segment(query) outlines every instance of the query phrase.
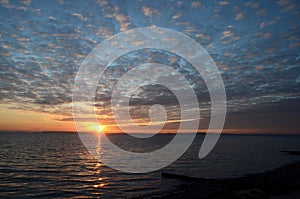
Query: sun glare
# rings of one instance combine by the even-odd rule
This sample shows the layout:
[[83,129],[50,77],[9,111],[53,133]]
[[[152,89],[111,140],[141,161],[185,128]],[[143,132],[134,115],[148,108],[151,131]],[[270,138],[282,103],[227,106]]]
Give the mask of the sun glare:
[[97,133],[101,133],[102,131],[102,127],[99,125],[98,124],[96,128],[95,126],[95,129]]
[[104,129],[104,126],[103,125],[95,124],[89,124],[86,128],[87,130],[97,133],[102,133]]

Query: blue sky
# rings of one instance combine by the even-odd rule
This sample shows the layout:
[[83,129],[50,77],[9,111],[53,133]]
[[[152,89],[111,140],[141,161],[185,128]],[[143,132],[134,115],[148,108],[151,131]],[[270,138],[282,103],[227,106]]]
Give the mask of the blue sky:
[[[59,130],[72,121],[71,103],[72,99],[72,88],[77,71],[85,57],[103,40],[123,31],[135,28],[154,26],[172,29],[188,35],[202,45],[215,61],[220,70],[226,89],[228,104],[228,111],[225,129],[268,129],[272,131],[299,132],[300,90],[300,25],[299,18],[300,2],[295,0],[265,1],[120,1],[19,1],[1,0],[0,5],[0,70],[1,80],[0,84],[1,124],[3,130],[14,129],[11,121],[14,116],[7,117],[8,112],[17,114],[16,118],[36,116],[45,117],[54,122],[51,128],[45,123],[45,129]],[[156,50],[130,52],[115,62],[98,86],[97,104],[99,116],[107,125],[113,119],[109,109],[109,97],[113,86],[122,74],[122,70],[143,63],[146,59],[170,65],[183,74],[193,84],[198,97],[203,114],[202,129],[207,126],[210,110],[208,91],[199,74],[184,60],[177,56]],[[147,119],[147,110],[141,105],[160,103],[166,106],[170,117],[176,119],[179,115],[175,97],[163,87],[143,87],[139,97],[132,101],[132,110],[137,118]],[[28,130],[32,121],[28,120]],[[170,62],[170,58],[177,61]],[[20,120],[13,120],[16,124]]]

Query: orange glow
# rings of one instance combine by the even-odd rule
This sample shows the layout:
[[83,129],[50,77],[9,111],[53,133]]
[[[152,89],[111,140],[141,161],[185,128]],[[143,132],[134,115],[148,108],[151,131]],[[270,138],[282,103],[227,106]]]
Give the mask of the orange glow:
[[73,121],[65,122],[59,121],[59,118],[64,117],[60,115],[55,115],[47,113],[31,111],[13,109],[9,108],[9,105],[5,105],[1,104],[0,113],[0,131],[57,131],[72,132],[76,132],[75,125]]
[[85,122],[86,129],[89,131],[97,133],[102,133],[106,127],[103,125],[102,125],[95,123]]
[[99,183],[101,184],[93,185],[94,188],[96,188],[104,187],[106,185],[103,183]]
[[[0,104],[0,131],[50,131],[71,132],[75,132],[77,131],[73,120],[62,120],[62,118],[67,117],[64,115],[53,114],[42,112],[34,111],[26,110],[21,110],[10,108],[18,105],[17,104],[10,104]],[[86,130],[87,132],[96,133],[118,133],[122,132],[118,125],[107,115],[101,115],[102,119],[98,118],[99,123],[95,122],[83,121],[80,122]],[[289,128],[246,128],[224,128],[221,133],[238,134],[257,134],[262,133],[269,134],[282,134],[286,133],[291,134],[299,134],[299,129]],[[178,126],[172,125],[174,121],[166,123],[166,128],[162,129],[161,133],[177,133]],[[205,128],[199,128],[197,132],[202,132],[206,133],[207,129]],[[191,129],[186,129],[185,133],[191,133]],[[132,133],[142,133],[140,132],[135,132],[133,127],[132,129]],[[142,132],[145,133],[154,133],[152,132]],[[176,120],[174,124],[177,122],[181,122]],[[212,134],[215,130],[211,130]],[[34,106],[31,107],[34,110]],[[188,122],[187,120],[182,122]]]

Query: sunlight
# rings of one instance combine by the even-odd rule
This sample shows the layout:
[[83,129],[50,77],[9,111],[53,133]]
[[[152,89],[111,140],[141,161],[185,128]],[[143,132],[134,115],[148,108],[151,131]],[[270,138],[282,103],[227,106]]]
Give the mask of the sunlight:
[[102,131],[102,127],[99,125],[98,124],[95,128],[95,129],[97,133],[101,133]]
[[87,130],[97,133],[102,133],[105,127],[102,125],[95,123],[97,124],[92,123],[92,124],[89,123],[86,128]]

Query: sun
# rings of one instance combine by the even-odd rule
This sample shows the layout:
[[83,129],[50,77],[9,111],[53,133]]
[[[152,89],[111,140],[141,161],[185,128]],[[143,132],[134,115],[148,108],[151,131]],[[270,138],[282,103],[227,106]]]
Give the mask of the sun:
[[86,128],[87,130],[93,132],[98,133],[102,133],[105,127],[105,126],[98,124],[91,123],[93,124],[88,124]]
[[102,131],[102,127],[99,125],[98,124],[95,128],[95,130],[97,133],[101,133]]

